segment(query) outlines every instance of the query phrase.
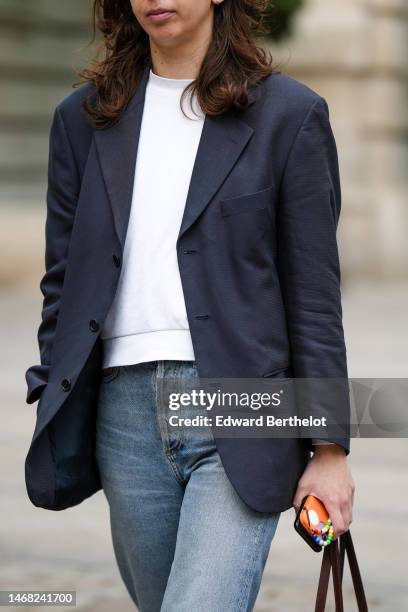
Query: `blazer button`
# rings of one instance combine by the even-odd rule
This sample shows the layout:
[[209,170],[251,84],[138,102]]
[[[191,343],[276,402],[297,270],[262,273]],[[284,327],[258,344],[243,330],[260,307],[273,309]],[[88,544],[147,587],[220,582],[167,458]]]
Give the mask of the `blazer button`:
[[61,386],[62,388],[65,392],[69,391],[71,387],[71,383],[70,379],[66,378],[63,378],[61,382]]
[[116,267],[120,267],[121,261],[121,259],[119,255],[115,254],[113,254],[113,258],[114,264]]
[[94,319],[91,319],[89,323],[89,328],[90,326],[91,331],[96,332],[99,330],[99,326],[98,322]]

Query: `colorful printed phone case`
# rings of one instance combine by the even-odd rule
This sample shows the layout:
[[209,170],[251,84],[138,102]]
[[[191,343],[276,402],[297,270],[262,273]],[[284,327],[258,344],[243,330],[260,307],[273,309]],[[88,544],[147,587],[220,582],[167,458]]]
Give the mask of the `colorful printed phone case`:
[[329,515],[323,503],[316,497],[310,495],[305,497],[295,519],[294,526],[296,530],[315,552],[320,552],[322,548],[330,544],[333,538],[333,529]]

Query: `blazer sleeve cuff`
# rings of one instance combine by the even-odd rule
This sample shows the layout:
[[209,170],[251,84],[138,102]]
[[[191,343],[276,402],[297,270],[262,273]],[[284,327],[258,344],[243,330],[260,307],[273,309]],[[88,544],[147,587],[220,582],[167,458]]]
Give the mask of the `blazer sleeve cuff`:
[[316,450],[315,447],[321,445],[335,444],[341,447],[344,451],[347,457],[350,453],[350,438],[327,439],[309,438],[310,445],[310,449],[313,453]]

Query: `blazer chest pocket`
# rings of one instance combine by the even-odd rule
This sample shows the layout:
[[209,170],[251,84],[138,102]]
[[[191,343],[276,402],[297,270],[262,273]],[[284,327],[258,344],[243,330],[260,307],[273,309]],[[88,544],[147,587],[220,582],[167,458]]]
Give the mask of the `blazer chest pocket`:
[[220,200],[220,205],[221,215],[224,217],[244,213],[250,213],[266,209],[269,212],[275,189],[273,185],[259,191],[230,198]]

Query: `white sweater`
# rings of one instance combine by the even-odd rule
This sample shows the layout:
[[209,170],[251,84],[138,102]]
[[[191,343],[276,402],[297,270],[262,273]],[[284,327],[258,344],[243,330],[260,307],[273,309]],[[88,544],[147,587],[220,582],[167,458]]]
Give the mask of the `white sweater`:
[[195,97],[193,102],[200,119],[191,113],[189,95],[184,99],[183,108],[191,118],[185,118],[180,109],[180,95],[191,79],[171,79],[159,76],[151,71],[147,85],[137,156],[132,203],[123,255],[123,264],[116,294],[103,326],[101,336],[103,343],[103,367],[126,365],[155,360],[195,360],[189,329],[177,259],[176,245],[195,159],[204,121],[204,116]]

